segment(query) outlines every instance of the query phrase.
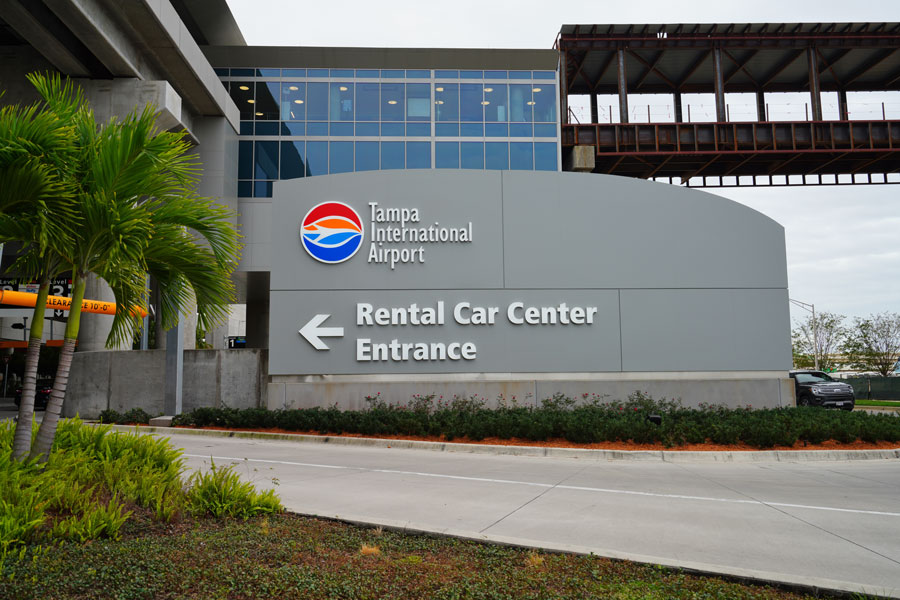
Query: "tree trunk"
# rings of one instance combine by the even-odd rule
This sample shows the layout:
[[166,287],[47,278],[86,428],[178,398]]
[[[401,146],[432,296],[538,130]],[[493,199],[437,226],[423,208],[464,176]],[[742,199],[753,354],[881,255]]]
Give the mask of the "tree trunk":
[[14,460],[20,460],[28,455],[31,448],[32,434],[32,426],[36,388],[36,377],[38,368],[41,342],[43,334],[44,314],[47,297],[49,293],[49,280],[41,282],[37,297],[31,325],[24,369],[23,385],[14,438],[12,456]]
[[40,457],[40,462],[46,462],[54,441],[58,422],[64,401],[70,369],[79,330],[81,309],[84,296],[85,280],[81,274],[74,274],[73,281],[73,296],[66,328],[63,346],[60,353],[58,369],[44,417],[29,458]]

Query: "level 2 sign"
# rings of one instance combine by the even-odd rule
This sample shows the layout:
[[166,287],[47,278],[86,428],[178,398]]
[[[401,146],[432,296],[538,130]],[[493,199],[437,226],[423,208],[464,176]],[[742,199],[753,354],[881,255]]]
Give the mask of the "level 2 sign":
[[[366,337],[362,335],[356,339],[356,362],[457,361],[468,361],[477,359],[478,349],[475,340],[447,340],[433,341],[434,331],[429,332],[430,341],[392,339],[388,340],[375,340],[379,328],[393,328],[399,326],[430,328],[441,328],[449,322],[464,327],[489,328],[501,322],[515,326],[536,327],[587,327],[593,324],[598,311],[598,306],[569,305],[565,302],[548,305],[532,305],[518,300],[500,305],[477,304],[467,301],[457,301],[448,306],[445,301],[440,300],[424,306],[417,303],[401,306],[379,306],[366,302],[358,302],[355,306],[355,324],[358,331],[374,328],[373,333]],[[332,315],[321,312],[308,321],[298,332],[315,350],[330,350],[329,346],[323,341],[323,337],[344,337],[344,327],[323,326]]]

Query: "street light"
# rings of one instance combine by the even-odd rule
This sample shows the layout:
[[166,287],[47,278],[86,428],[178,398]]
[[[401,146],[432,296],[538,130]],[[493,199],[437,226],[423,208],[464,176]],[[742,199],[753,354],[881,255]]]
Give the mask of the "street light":
[[793,299],[789,299],[790,302],[812,313],[814,342],[814,360],[815,370],[819,371],[819,351],[817,327],[817,322],[814,304],[807,303]]

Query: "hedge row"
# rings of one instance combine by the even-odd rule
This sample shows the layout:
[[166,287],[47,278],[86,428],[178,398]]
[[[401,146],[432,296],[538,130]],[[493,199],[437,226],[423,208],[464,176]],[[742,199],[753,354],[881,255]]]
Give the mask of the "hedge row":
[[625,402],[601,402],[596,399],[582,404],[560,395],[543,401],[539,407],[526,407],[508,404],[495,409],[486,409],[481,401],[458,398],[448,402],[437,401],[431,396],[416,396],[405,406],[388,404],[377,398],[367,398],[369,409],[360,411],[342,411],[335,407],[288,410],[200,408],[177,417],[172,425],[204,427],[215,426],[234,428],[279,428],[291,431],[313,431],[322,434],[340,434],[442,436],[448,440],[462,438],[481,440],[488,437],[519,438],[536,441],[560,438],[577,443],[608,442],[661,443],[668,447],[689,443],[746,444],[758,448],[769,448],[778,445],[791,446],[798,442],[817,444],[827,440],[850,442],[900,441],[900,417],[802,407],[775,409],[726,408],[719,406],[703,406],[698,409],[683,408],[678,402],[655,399],[636,392]]

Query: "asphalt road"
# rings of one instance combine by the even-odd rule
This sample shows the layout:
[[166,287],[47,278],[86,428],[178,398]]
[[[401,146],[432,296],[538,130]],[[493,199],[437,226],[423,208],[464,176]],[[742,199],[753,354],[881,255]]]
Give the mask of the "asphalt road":
[[275,487],[288,510],[300,513],[554,549],[578,551],[709,571],[900,598],[900,460],[769,463],[686,463],[607,461],[588,459],[501,456],[448,452],[174,435],[172,442],[184,449],[191,469],[208,467],[211,458],[218,464],[236,464],[241,475],[261,487]]

